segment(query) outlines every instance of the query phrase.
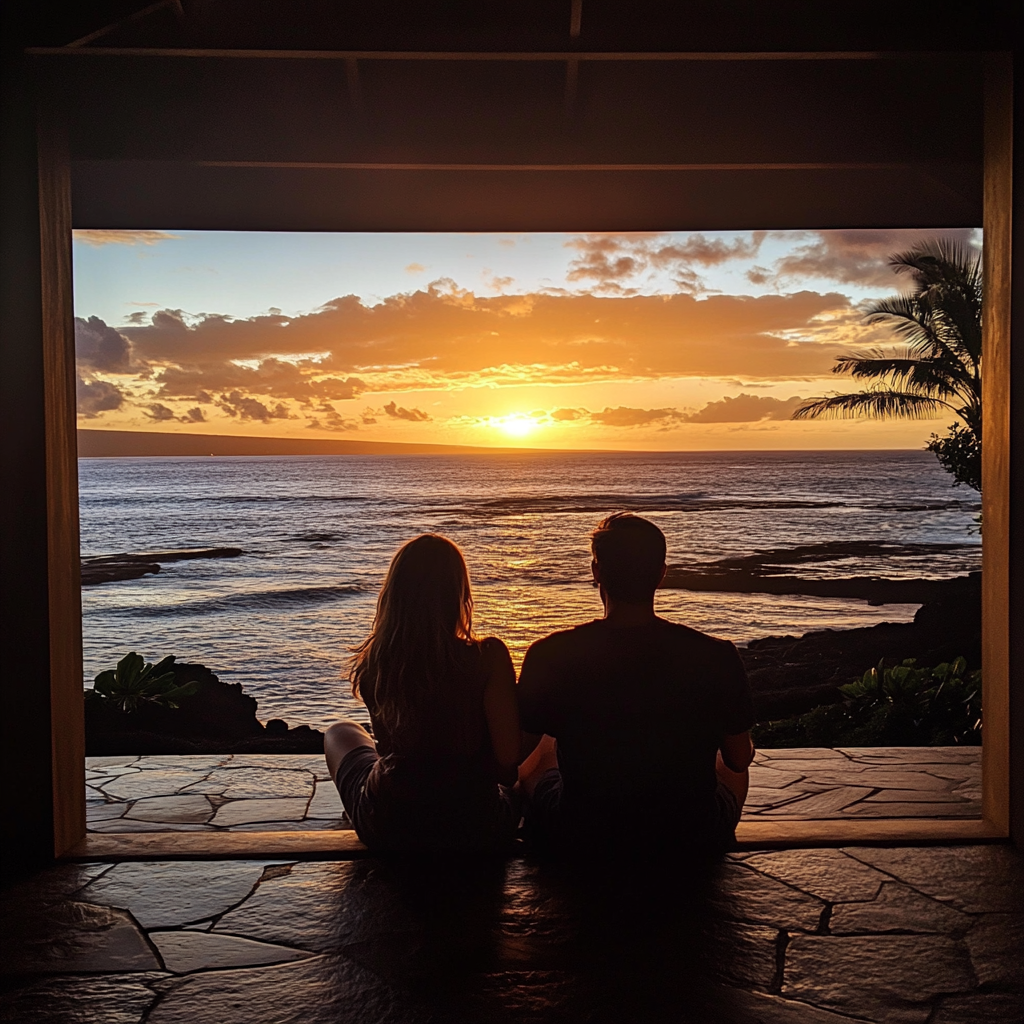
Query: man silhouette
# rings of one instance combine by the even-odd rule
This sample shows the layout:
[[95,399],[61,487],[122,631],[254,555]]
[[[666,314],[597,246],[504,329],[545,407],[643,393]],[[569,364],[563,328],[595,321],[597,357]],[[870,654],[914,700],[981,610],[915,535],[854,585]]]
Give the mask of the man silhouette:
[[520,767],[520,783],[528,798],[527,821],[534,836],[560,847],[582,842],[641,844],[647,849],[719,852],[730,846],[748,788],[748,768],[754,753],[749,731],[754,720],[748,679],[734,645],[656,616],[653,596],[666,571],[666,539],[650,520],[620,512],[603,520],[592,535],[592,574],[604,607],[604,617],[537,641],[526,654],[517,688],[522,727],[538,745]]

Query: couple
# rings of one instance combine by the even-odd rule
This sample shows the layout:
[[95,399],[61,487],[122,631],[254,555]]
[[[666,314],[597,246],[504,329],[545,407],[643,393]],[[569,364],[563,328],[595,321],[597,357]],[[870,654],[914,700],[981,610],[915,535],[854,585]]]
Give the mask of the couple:
[[327,764],[358,835],[373,850],[498,848],[516,835],[523,805],[528,836],[560,850],[621,844],[653,851],[719,852],[729,848],[747,791],[753,717],[748,680],[734,645],[655,616],[654,593],[666,571],[666,538],[651,521],[624,512],[602,520],[592,536],[592,573],[604,606],[605,617],[543,639],[528,649],[518,684],[508,651],[501,639],[472,637],[469,576],[459,548],[441,536],[423,535],[405,544],[394,557],[380,594],[372,633],[356,650],[351,677],[353,694],[367,705],[376,740],[358,723],[343,720],[329,729],[324,740]]

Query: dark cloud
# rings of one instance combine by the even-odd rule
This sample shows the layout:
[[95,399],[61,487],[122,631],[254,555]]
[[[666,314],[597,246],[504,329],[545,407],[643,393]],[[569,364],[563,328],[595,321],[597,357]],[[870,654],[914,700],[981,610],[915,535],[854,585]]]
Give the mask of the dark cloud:
[[665,427],[682,420],[686,418],[674,408],[650,409],[644,409],[625,407],[620,406],[614,409],[607,408],[601,412],[594,412],[589,415],[593,422],[606,426],[621,427],[647,426],[656,424]]
[[109,326],[100,318],[92,316],[87,319],[74,317],[76,362],[79,367],[86,370],[115,373],[126,373],[131,371],[131,348],[129,340],[122,334]]
[[165,422],[178,419],[175,412],[167,406],[160,403],[154,403],[147,406],[145,413],[148,417],[158,422]]
[[343,432],[358,430],[359,425],[358,421],[346,418],[340,414],[334,406],[325,402],[320,405],[316,411],[324,416],[322,420],[319,415],[311,418],[306,426],[310,429],[318,429]]
[[393,400],[382,408],[384,412],[388,417],[413,422],[424,422],[430,420],[430,416],[423,411],[416,408],[408,409],[397,406]]
[[909,250],[922,240],[944,237],[954,238],[969,244],[975,236],[974,229],[929,230],[909,231],[905,229],[844,229],[808,233],[807,241],[774,263],[772,269],[756,267],[746,273],[751,282],[760,285],[771,283],[781,284],[794,279],[818,278],[837,282],[894,289],[903,284],[888,262],[892,253]]
[[[653,271],[668,272],[679,290],[694,293],[704,292],[704,281],[694,267],[716,266],[731,260],[752,258],[759,250],[766,232],[755,232],[748,238],[737,238],[729,242],[721,238],[709,238],[702,234],[691,235],[684,241],[673,240],[668,235],[589,235],[574,239],[566,245],[580,253],[570,264],[566,279],[572,281],[594,281],[599,288],[620,294],[634,292],[640,275]],[[626,282],[633,282],[634,288],[625,288]]]
[[579,408],[559,408],[550,413],[552,419],[559,422],[574,421],[584,418],[588,415],[588,410]]
[[81,375],[76,375],[76,398],[78,414],[86,418],[94,418],[103,412],[117,410],[124,404],[124,396],[120,389],[114,385],[104,381],[96,381],[86,382]]
[[283,403],[279,403],[272,409],[258,400],[244,395],[237,390],[227,394],[221,395],[218,404],[221,409],[232,416],[247,420],[266,422],[276,419],[285,419],[294,418]]
[[802,404],[803,399],[797,395],[785,400],[742,393],[736,396],[727,396],[720,400],[710,402],[697,412],[685,417],[688,422],[708,423],[754,422],[764,420],[789,420],[796,408]]
[[159,387],[158,396],[164,398],[209,401],[209,390],[235,390],[267,398],[296,400],[306,405],[325,400],[346,400],[358,396],[364,388],[363,381],[352,377],[324,376],[316,363],[307,360],[299,364],[268,357],[252,367],[224,361],[165,368],[155,376],[154,381]]
[[182,416],[180,418],[182,422],[186,422],[199,423],[206,422],[206,418],[202,409],[197,406],[189,410]]

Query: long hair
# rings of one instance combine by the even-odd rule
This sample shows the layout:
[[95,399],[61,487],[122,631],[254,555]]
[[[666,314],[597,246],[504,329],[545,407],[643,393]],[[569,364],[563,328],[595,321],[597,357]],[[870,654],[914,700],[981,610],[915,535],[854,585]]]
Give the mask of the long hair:
[[[393,558],[378,598],[376,613],[370,635],[354,649],[350,675],[353,696],[363,701],[393,735],[398,725],[416,727],[419,712],[427,712],[432,719],[446,704],[451,705],[452,687],[464,674],[459,662],[460,649],[472,638],[472,601],[468,571],[459,547],[445,538],[426,533],[404,544]],[[458,700],[452,710],[458,719]]]

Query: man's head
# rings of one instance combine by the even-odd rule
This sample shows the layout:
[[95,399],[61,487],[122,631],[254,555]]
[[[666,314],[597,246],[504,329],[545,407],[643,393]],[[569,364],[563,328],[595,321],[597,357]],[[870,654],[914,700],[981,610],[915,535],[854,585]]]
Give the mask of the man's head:
[[665,571],[666,543],[663,532],[650,521],[630,513],[616,513],[603,520],[593,532],[591,543],[596,578],[609,596],[616,601],[632,603],[646,603],[652,599]]

